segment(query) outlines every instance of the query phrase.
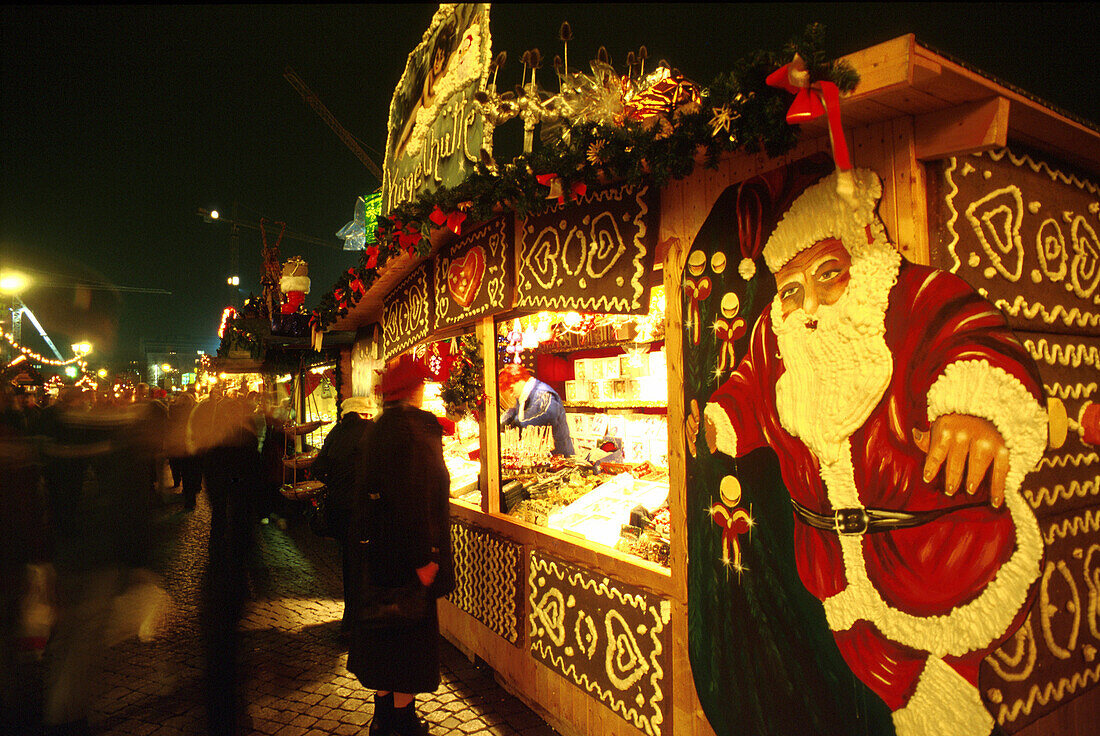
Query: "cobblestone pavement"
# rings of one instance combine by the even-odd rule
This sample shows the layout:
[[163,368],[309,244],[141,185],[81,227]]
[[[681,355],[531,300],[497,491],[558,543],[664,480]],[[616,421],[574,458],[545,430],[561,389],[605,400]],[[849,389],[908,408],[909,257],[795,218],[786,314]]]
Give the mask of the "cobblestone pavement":
[[[345,668],[347,652],[337,636],[341,612],[339,558],[334,542],[317,538],[300,520],[284,530],[273,524],[258,527],[259,566],[251,575],[251,596],[242,621],[241,672],[246,675],[247,711],[254,733],[286,736],[365,733],[373,712],[373,692],[365,690]],[[205,730],[199,614],[199,593],[205,562],[210,512],[202,493],[196,511],[183,512],[178,502],[163,509],[159,525],[163,540],[157,564],[173,602],[164,630],[152,643],[126,642],[111,649],[100,678],[101,689],[91,721],[94,733],[135,735],[204,734]],[[504,691],[494,680],[491,668],[474,665],[444,640],[441,687],[434,693],[417,696],[417,708],[434,734],[477,734],[551,736],[556,733],[525,705]]]

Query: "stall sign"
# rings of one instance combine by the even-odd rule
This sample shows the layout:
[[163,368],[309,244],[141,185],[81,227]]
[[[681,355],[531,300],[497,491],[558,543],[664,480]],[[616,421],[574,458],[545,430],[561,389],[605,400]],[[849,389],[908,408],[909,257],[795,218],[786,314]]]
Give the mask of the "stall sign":
[[542,310],[630,314],[647,312],[649,305],[649,274],[652,268],[657,240],[657,193],[649,184],[641,185],[624,185],[586,192],[575,200],[555,204],[546,213],[527,219],[523,228],[517,279],[518,307]]
[[439,329],[465,323],[475,318],[498,313],[510,309],[514,300],[515,269],[514,264],[514,216],[510,213],[495,218],[471,231],[437,256],[434,262],[435,328]]
[[383,341],[385,361],[427,338],[431,329],[431,302],[432,296],[430,263],[425,262],[409,275],[386,297],[383,315]]
[[421,193],[458,184],[472,171],[482,149],[491,149],[491,127],[487,126],[473,95],[486,84],[490,59],[489,5],[485,3],[470,4],[441,4],[421,42],[409,56],[404,73],[398,83],[390,104],[383,184],[383,212],[388,213],[402,203],[413,200]]

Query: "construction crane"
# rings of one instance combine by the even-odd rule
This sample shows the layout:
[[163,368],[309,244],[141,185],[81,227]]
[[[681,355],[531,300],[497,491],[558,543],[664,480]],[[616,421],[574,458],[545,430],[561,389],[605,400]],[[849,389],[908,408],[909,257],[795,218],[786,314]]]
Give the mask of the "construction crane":
[[327,108],[308,87],[292,68],[287,66],[284,72],[284,77],[306,102],[336,134],[340,139],[381,183],[383,176],[382,171],[367,154],[358,140],[338,122]]

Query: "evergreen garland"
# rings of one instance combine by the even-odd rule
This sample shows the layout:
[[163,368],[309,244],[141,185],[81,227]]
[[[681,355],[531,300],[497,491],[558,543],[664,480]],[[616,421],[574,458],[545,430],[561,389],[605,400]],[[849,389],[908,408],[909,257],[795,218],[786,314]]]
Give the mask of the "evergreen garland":
[[[421,193],[416,200],[403,203],[378,220],[375,242],[366,247],[360,263],[341,276],[331,292],[324,295],[310,317],[314,329],[321,330],[347,314],[376,279],[380,268],[390,259],[407,252],[421,258],[429,253],[431,232],[439,228],[429,219],[433,212],[463,212],[470,223],[484,222],[505,207],[523,219],[548,207],[547,188],[536,180],[537,175],[556,174],[567,193],[574,184],[597,185],[613,182],[624,184],[650,183],[659,188],[692,174],[698,160],[714,169],[723,153],[740,151],[780,156],[798,144],[799,127],[786,124],[785,116],[791,100],[788,93],[766,86],[766,76],[799,54],[805,62],[811,81],[832,80],[843,93],[853,90],[860,78],[846,62],[826,59],[824,52],[824,27],[814,23],[778,52],[758,51],[739,61],[701,90],[702,103],[698,111],[677,116],[668,135],[659,127],[628,123],[620,127],[584,123],[569,126],[568,135],[560,136],[497,168],[491,161],[478,162],[475,172],[457,186]],[[728,129],[718,134],[711,120],[724,106],[732,113]],[[594,161],[589,157],[594,143],[599,149]]]

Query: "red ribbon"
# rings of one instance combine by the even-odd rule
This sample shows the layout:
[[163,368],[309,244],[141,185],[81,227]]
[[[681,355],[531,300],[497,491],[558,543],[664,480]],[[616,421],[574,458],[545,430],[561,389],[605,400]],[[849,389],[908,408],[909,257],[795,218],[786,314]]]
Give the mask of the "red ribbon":
[[457,235],[461,235],[462,224],[466,218],[466,213],[457,210],[449,213],[444,213],[438,205],[429,216],[429,220],[438,227],[446,227]]
[[365,258],[365,262],[364,264],[367,269],[372,269],[376,267],[379,255],[379,247],[376,245],[371,245],[366,247],[364,252]]
[[770,86],[785,90],[795,95],[795,99],[788,110],[786,117],[787,122],[791,124],[801,124],[826,115],[834,160],[839,170],[848,172],[852,167],[849,152],[842,129],[839,106],[839,90],[836,84],[824,80],[811,84],[803,60],[797,54],[792,62],[771,73],[766,79],[766,83]]
[[398,242],[399,248],[412,256],[418,244],[423,237],[422,233],[410,223],[405,229],[398,232]]

